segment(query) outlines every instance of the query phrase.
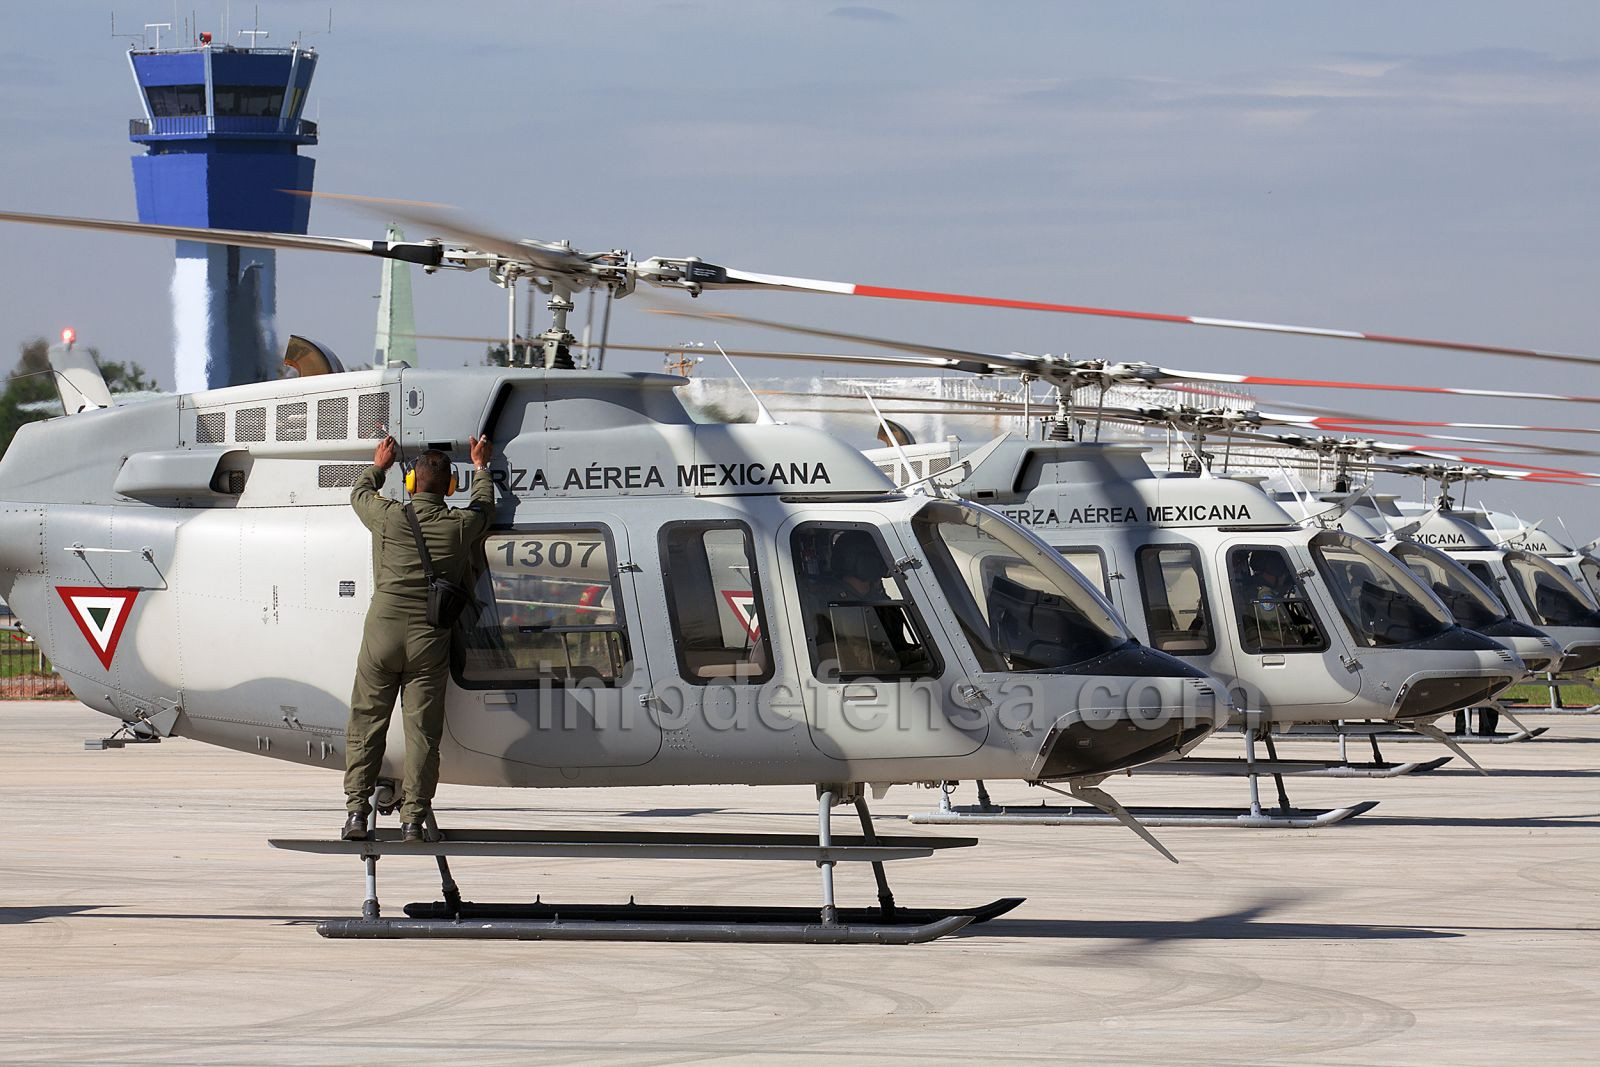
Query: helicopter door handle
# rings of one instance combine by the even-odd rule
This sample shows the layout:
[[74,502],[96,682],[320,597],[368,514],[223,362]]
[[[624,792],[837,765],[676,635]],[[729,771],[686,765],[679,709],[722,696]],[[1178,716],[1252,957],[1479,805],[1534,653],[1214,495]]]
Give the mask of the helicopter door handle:
[[1359,671],[1363,667],[1358,658],[1341,654],[1339,658],[1342,664],[1351,672]]
[[1263,666],[1285,666],[1287,661],[1285,655],[1263,655],[1262,660]]
[[866,703],[875,702],[877,698],[877,692],[874,686],[861,684],[844,686],[841,692],[841,700],[846,703]]

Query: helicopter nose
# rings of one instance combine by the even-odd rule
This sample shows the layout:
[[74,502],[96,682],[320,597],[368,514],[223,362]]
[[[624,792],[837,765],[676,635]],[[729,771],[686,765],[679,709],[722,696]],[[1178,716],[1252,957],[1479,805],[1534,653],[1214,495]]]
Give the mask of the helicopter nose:
[[1127,698],[1121,707],[1081,707],[1061,717],[1049,731],[1042,746],[1038,779],[1076,778],[1114,772],[1187,753],[1224,723],[1232,708],[1222,687],[1202,678],[1123,678],[1121,687],[1105,685],[1107,691],[1122,687]]

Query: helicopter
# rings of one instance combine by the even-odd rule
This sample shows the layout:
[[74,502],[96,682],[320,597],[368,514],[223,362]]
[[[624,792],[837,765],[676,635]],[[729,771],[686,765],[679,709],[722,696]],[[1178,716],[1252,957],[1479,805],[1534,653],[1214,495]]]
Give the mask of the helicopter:
[[[1057,418],[1043,442],[1009,434],[972,449],[958,440],[924,445],[898,443],[865,453],[903,487],[924,481],[954,496],[991,506],[1037,533],[1104,592],[1144,643],[1194,663],[1228,684],[1245,736],[1249,807],[1244,812],[1198,811],[1139,813],[1151,825],[1306,827],[1331,824],[1371,805],[1302,812],[1291,808],[1279,774],[1277,812],[1263,808],[1257,780],[1271,768],[1256,761],[1255,739],[1273,727],[1349,718],[1393,721],[1450,743],[1432,723],[1441,714],[1491,697],[1527,673],[1523,662],[1504,645],[1458,625],[1436,596],[1406,568],[1362,539],[1334,530],[1306,530],[1253,482],[1215,477],[1203,466],[1194,474],[1156,478],[1141,456],[1147,445],[1071,441],[1070,392],[1087,384],[1104,391],[1123,381],[1142,383],[1183,372],[1011,355],[984,362],[986,355],[792,326],[796,331],[908,350],[912,367],[945,360],[958,370],[1029,376],[1057,388]],[[996,810],[981,800],[978,808],[958,810],[946,803],[933,818],[1067,822],[1074,816],[1059,810]],[[723,313],[691,316],[791,329],[785,325]]]
[[[1098,785],[1109,773],[1191,751],[1228,716],[1228,694],[1194,666],[1135,642],[1107,602],[1031,532],[982,505],[903,494],[857,451],[806,427],[696,423],[677,396],[675,376],[528,367],[348,370],[322,345],[293,338],[284,379],[116,405],[80,375],[65,416],[25,426],[0,461],[0,590],[81,702],[116,719],[138,741],[180,736],[278,760],[342,770],[348,692],[371,585],[371,547],[347,501],[377,442],[392,435],[406,455],[433,447],[459,458],[473,435],[498,442],[492,468],[498,503],[476,584],[480,609],[455,628],[441,764],[443,783],[541,788],[688,784],[815,785],[818,831],[809,847],[793,835],[741,838],[616,833],[598,842],[448,829],[419,853],[439,858],[444,914],[384,918],[376,895],[376,859],[399,848],[382,834],[362,844],[284,838],[282,848],[361,855],[367,877],[362,919],[323,923],[326,936],[618,936],[751,940],[924,941],[1016,906],[1010,897],[975,910],[896,907],[880,864],[971,840],[877,837],[865,799],[892,786],[980,776],[1058,783],[1144,833]],[[561,915],[497,912],[468,927],[446,854],[609,855],[712,855],[816,861],[823,876],[823,908],[734,913],[717,908],[589,911],[589,927]],[[620,290],[646,271],[621,254],[591,258],[538,247],[519,254],[562,294],[595,277]],[[879,908],[843,910],[833,901],[833,864],[871,862],[879,887]],[[375,255],[506,265],[503,254],[368,242]],[[189,239],[305,247],[306,238],[196,230]],[[699,261],[653,261],[652,279],[686,286]],[[854,803],[864,835],[834,839],[830,811]],[[397,802],[391,784],[379,788],[380,811]]]

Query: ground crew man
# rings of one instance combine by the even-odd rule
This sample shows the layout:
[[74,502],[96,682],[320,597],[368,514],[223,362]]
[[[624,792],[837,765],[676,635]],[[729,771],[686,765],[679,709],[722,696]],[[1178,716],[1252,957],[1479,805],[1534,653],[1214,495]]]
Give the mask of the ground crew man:
[[[386,734],[397,694],[401,692],[406,746],[401,813],[403,841],[426,840],[425,822],[438,779],[451,631],[427,622],[428,585],[416,539],[402,504],[378,494],[398,451],[392,436],[377,445],[373,464],[359,477],[352,492],[352,506],[373,537],[374,591],[366,618],[347,728],[345,789],[348,816],[341,835],[346,840],[366,839],[373,792],[384,756]],[[412,503],[436,577],[471,586],[472,554],[494,518],[494,489],[487,467],[491,453],[491,442],[486,437],[469,439],[474,472],[469,507],[452,509],[444,502],[453,478],[449,456],[434,449],[423,453],[415,463]]]

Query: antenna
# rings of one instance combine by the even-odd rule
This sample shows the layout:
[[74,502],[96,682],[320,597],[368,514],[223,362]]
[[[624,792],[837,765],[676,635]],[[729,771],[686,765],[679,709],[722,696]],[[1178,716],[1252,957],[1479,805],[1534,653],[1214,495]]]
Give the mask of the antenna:
[[758,411],[756,423],[760,425],[780,425],[779,421],[772,414],[745,379],[734,362],[718,342],[712,342],[725,360],[742,386],[749,392],[757,407]]
[[155,29],[156,33],[155,38],[155,45],[153,50],[160,51],[160,31],[164,28],[170,30],[172,29],[172,23],[148,23],[144,25],[144,36],[145,42],[148,47],[148,38],[150,29]]
[[862,391],[878,420],[886,439],[894,449],[901,463],[904,467],[908,475],[916,473],[900,442],[899,438],[879,408],[874,398],[866,387],[862,387]]

